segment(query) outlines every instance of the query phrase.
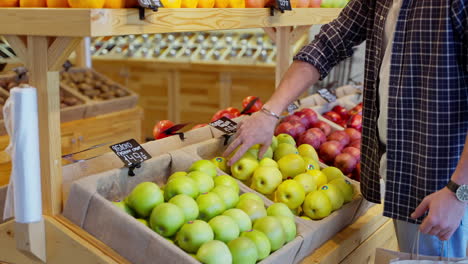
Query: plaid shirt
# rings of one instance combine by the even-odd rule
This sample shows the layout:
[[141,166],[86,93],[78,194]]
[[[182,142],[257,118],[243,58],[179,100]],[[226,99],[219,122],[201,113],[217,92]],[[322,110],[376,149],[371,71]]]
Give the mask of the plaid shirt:
[[[391,58],[388,111],[387,176],[384,215],[392,218],[414,223],[421,223],[421,219],[415,221],[409,217],[424,197],[444,187],[453,173],[461,155],[468,129],[468,75],[467,71],[468,51],[468,0],[404,0],[401,9],[396,26]],[[366,63],[365,67],[362,153],[361,190],[366,199],[376,203],[380,203],[379,162],[383,150],[378,137],[377,119],[379,114],[378,89],[379,69],[383,55],[382,42],[386,16],[393,0],[352,0],[334,21],[322,27],[320,34],[297,54],[294,59],[310,63],[318,69],[322,78],[340,61],[352,55],[352,47],[366,41]]]

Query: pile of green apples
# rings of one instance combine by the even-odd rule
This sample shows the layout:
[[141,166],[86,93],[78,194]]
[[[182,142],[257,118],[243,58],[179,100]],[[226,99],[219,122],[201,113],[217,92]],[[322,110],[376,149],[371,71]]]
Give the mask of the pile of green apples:
[[263,200],[259,195],[252,193],[246,193],[239,195],[240,189],[236,180],[228,175],[217,175],[217,165],[223,164],[215,159],[211,160],[201,160],[194,162],[187,172],[181,171],[173,173],[168,179],[165,186],[159,186],[153,182],[143,182],[137,185],[124,200],[112,202],[127,213],[135,217],[140,222],[179,247],[202,263],[243,264],[255,263],[267,257],[273,252],[279,249],[296,237],[296,226],[293,213],[285,204],[276,203],[266,208]]
[[222,162],[218,163],[218,167],[246,184],[275,202],[283,203],[297,215],[303,216],[303,218],[317,220],[322,219],[342,207],[344,203],[350,202],[354,195],[354,188],[340,170],[334,167],[327,167],[321,170],[318,160],[318,156],[314,148],[308,144],[303,144],[297,147],[294,138],[287,134],[280,134],[272,138],[272,143],[268,150],[260,160],[258,157],[259,145],[253,146],[235,163],[228,170]]

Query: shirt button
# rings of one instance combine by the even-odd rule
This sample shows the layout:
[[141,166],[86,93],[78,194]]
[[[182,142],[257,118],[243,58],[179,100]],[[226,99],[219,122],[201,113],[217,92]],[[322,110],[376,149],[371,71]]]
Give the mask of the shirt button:
[[384,18],[381,14],[380,16],[380,20],[384,20]]

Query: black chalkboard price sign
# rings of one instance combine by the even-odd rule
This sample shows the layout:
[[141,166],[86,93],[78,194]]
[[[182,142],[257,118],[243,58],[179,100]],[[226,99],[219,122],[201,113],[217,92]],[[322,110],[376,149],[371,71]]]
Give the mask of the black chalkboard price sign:
[[163,5],[160,0],[138,0],[139,3],[141,7],[146,8],[155,9],[153,8],[163,7]]
[[109,146],[113,152],[122,160],[126,167],[131,167],[141,163],[151,158],[151,156],[135,139],[131,139],[126,141]]
[[291,5],[290,0],[276,0],[276,6],[281,12],[285,11],[289,11],[293,9],[292,8]]
[[230,119],[226,117],[221,117],[221,118],[209,124],[211,126],[225,133],[226,134],[232,134],[236,132],[237,130],[237,123]]
[[331,103],[336,101],[337,99],[336,95],[335,95],[332,93],[327,89],[324,88],[317,91],[317,93],[324,99],[328,102]]

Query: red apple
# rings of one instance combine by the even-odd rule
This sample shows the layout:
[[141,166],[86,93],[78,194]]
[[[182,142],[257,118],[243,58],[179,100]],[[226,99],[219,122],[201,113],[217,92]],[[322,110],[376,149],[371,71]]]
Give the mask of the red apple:
[[342,153],[348,153],[352,155],[356,158],[359,163],[360,159],[360,150],[358,148],[352,147],[347,147],[342,150]]
[[327,112],[322,116],[325,118],[335,123],[337,123],[341,121],[342,120],[341,116],[338,113],[331,111]]
[[348,120],[349,117],[348,112],[345,108],[339,105],[337,105],[331,110],[334,112],[338,113],[341,117],[344,120]]
[[[263,107],[263,103],[262,103],[259,98],[254,104],[246,113],[253,113],[258,111]],[[249,103],[259,97],[251,96],[247,96],[249,97],[244,98],[242,102],[242,105],[244,109],[246,108]]]
[[337,123],[337,124],[342,127],[345,128],[346,128],[347,124],[348,123],[344,120],[342,120]]
[[361,176],[361,164],[362,163],[358,162],[354,171],[353,172],[353,177],[351,178],[355,179],[355,180],[360,182]]
[[293,127],[293,131],[291,136],[297,141],[299,138],[299,136],[303,134],[306,130],[306,128],[301,122],[297,121],[292,121],[289,123],[291,123]]
[[307,128],[309,124],[308,120],[307,119],[303,119],[296,115],[290,115],[284,118],[283,118],[281,122],[289,122],[294,121],[299,122],[304,125],[303,126]]
[[192,130],[207,126],[207,124],[198,124],[194,126],[190,129]]
[[307,120],[308,126],[307,124],[307,128],[309,128],[314,124],[318,122],[318,117],[317,113],[313,110],[309,108],[306,108],[294,113],[294,115],[295,115],[302,119]]
[[360,150],[361,148],[361,140],[359,139],[355,139],[357,140],[353,140],[348,146],[348,147],[352,147],[356,148]]
[[328,141],[333,141],[333,140],[337,141],[341,143],[343,147],[346,147],[350,142],[350,137],[343,131],[335,131],[331,133],[327,138]]
[[226,110],[224,109],[225,110],[220,110],[214,114],[211,120],[211,122],[213,122],[221,118],[222,117],[226,117],[230,119],[232,119],[236,117],[237,116],[235,116]]
[[230,113],[235,117],[239,117],[240,116],[240,112],[237,108],[231,107],[229,107],[224,110]]
[[357,105],[353,108],[350,110],[349,110],[348,114],[351,116],[359,114],[362,115],[362,104],[359,104]]
[[360,140],[362,136],[360,132],[354,128],[347,128],[343,131],[349,136],[351,141],[358,140],[358,139]]
[[293,138],[297,140],[301,134],[305,132],[305,128],[302,123],[301,123],[297,121],[292,121],[290,122],[284,122],[278,125],[276,129],[275,130],[275,135],[282,134],[282,133],[291,135]]
[[344,174],[352,173],[354,169],[355,169],[358,162],[356,158],[352,155],[348,153],[342,153],[338,155],[337,155],[334,162],[334,166],[341,170]]
[[161,121],[160,121],[155,125],[153,129],[153,133],[154,139],[161,139],[170,136],[169,134],[162,133],[175,125],[172,121],[168,120],[163,120]]
[[319,121],[311,126],[314,128],[318,128],[322,130],[326,137],[327,136],[331,133],[331,126],[327,123],[323,121]]
[[328,164],[333,164],[334,161],[336,156],[340,154],[343,148],[340,142],[336,141],[329,141],[322,144],[319,149],[319,156]]
[[308,144],[315,148],[314,149],[318,150],[321,144],[325,143],[326,138],[322,131],[320,129],[316,128],[310,128],[312,129],[308,129],[305,133],[301,134],[298,141],[298,145],[304,144]]
[[358,114],[351,117],[348,122],[347,127],[356,129],[357,130],[360,132],[362,132],[362,115]]
[[309,5],[310,8],[320,8],[322,0],[310,0]]

